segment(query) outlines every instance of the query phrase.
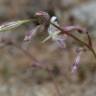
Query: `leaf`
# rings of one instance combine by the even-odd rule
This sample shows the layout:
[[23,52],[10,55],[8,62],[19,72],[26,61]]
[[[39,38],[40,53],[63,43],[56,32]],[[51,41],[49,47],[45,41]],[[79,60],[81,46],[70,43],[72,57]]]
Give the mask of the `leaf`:
[[23,24],[30,22],[30,20],[17,20],[19,21],[14,21],[5,23],[0,26],[0,32],[2,32],[10,30],[18,27]]

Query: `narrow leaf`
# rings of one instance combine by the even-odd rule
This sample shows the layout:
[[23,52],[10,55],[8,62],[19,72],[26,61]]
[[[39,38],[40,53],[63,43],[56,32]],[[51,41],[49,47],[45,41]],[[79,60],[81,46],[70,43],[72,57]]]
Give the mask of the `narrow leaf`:
[[8,31],[9,30],[19,27],[19,26],[28,22],[30,22],[30,20],[17,20],[19,21],[14,21],[5,23],[0,26],[0,32]]

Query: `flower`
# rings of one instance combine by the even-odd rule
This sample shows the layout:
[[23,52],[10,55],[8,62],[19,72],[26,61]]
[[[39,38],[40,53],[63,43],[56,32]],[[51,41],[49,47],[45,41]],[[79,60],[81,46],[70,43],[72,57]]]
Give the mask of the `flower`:
[[80,63],[81,57],[82,52],[84,51],[83,48],[77,48],[76,52],[77,54],[74,61],[72,69],[72,73],[75,73],[77,70]]
[[[62,35],[59,34],[61,31],[57,29],[57,28],[50,24],[48,28],[48,32],[49,36],[42,41],[44,43],[50,39],[51,39],[57,43],[60,47],[65,47],[65,40],[67,39],[67,35],[64,34]],[[55,16],[51,17],[50,22],[54,23],[55,25],[59,26],[58,21],[57,23],[57,18],[58,17]]]
[[36,27],[32,29],[28,32],[27,33],[24,38],[24,41],[30,41],[32,38],[33,37],[35,36],[40,28],[40,25],[36,26]]
[[41,18],[39,19],[43,19],[48,21],[50,18],[49,14],[48,13],[43,11],[38,11],[40,12],[36,12],[35,15],[36,16]]

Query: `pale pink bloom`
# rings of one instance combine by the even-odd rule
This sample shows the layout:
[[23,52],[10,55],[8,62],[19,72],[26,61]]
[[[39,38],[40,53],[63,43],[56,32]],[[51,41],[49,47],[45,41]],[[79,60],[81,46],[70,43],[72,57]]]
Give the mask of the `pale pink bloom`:
[[49,20],[50,18],[49,14],[48,13],[43,11],[38,11],[40,12],[36,12],[35,16],[38,16],[44,19]]
[[71,26],[64,26],[63,30],[64,28],[64,31],[70,32],[68,31],[75,31],[75,30],[81,33],[86,33],[88,31],[86,29],[78,25],[73,25]]
[[74,63],[72,69],[72,73],[75,73],[77,70],[80,63],[81,57],[82,51],[83,53],[82,48],[79,48],[79,50],[77,50],[77,55],[74,61]]
[[38,30],[40,27],[40,25],[37,26],[28,32],[27,33],[24,38],[24,41],[30,41],[32,38],[33,37],[37,34]]
[[[59,47],[65,48],[66,47],[66,43],[65,42],[67,38],[67,35],[63,34],[64,35],[59,34],[61,31],[57,29],[57,28],[50,24],[48,28],[48,32],[49,36],[42,41],[45,42],[49,40],[50,39],[51,39],[59,45]],[[57,19],[56,15],[55,17],[54,15],[52,18],[51,16],[50,22],[54,23],[55,25],[59,26]]]

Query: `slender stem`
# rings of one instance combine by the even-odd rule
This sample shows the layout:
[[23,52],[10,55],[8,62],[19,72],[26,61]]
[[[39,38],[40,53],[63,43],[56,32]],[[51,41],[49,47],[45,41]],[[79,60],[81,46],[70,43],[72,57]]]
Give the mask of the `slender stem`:
[[13,43],[14,46],[20,50],[29,58],[31,58],[29,59],[33,61],[32,62],[36,63],[36,64],[40,62],[26,50],[22,48],[22,47],[15,43]]
[[[36,65],[35,63],[35,68],[44,69],[46,71],[50,74],[51,78],[53,81],[54,85],[56,89],[56,95],[58,96],[62,96],[61,92],[60,91],[60,87],[59,89],[58,84],[56,80],[57,79],[55,79],[51,69],[48,68],[48,66],[46,67],[40,65]],[[34,65],[33,66],[34,68]]]
[[96,59],[96,53],[92,47],[90,49]]
[[13,45],[20,50],[27,56],[28,56],[28,59],[29,57],[32,61],[33,63],[34,61],[34,65],[31,66],[34,67],[34,66],[38,68],[43,69],[49,73],[53,81],[54,85],[56,89],[56,95],[58,96],[62,96],[62,95],[58,86],[57,82],[54,78],[54,76],[52,72],[48,67],[46,68],[40,64],[42,63],[40,62],[35,58],[33,57],[35,56],[33,56],[27,51],[16,44],[14,43]]
[[89,34],[89,32],[85,33],[87,34],[89,46],[93,47],[91,38]]
[[54,79],[54,76],[52,72],[50,71],[48,71],[53,81],[54,85],[56,89],[56,91],[58,95],[58,96],[62,96],[62,95],[58,86],[56,79]]
[[51,22],[49,23],[51,24],[61,31],[62,32],[67,35],[78,41],[83,44],[91,51],[95,58],[96,58],[96,53],[92,47],[90,47],[90,45],[83,41],[78,38],[72,34],[66,31],[64,31],[64,29],[58,26]]

